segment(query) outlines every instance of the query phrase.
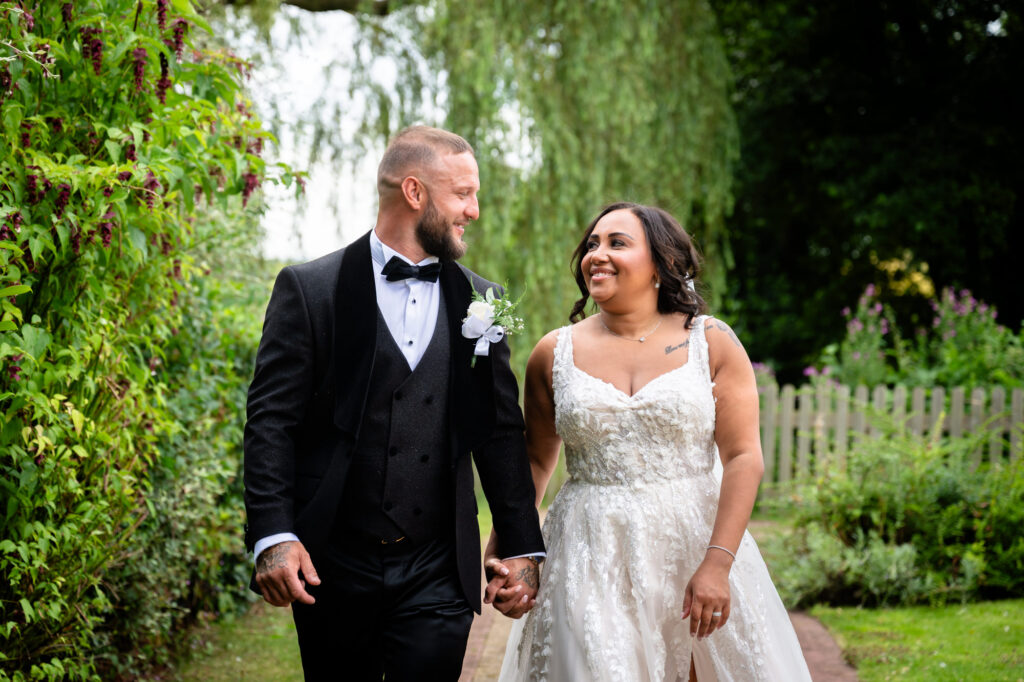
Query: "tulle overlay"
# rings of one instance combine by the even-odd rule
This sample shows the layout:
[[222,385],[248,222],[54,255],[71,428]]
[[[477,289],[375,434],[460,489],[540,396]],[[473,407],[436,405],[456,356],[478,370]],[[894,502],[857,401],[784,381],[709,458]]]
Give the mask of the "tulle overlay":
[[703,559],[714,522],[721,481],[721,467],[714,442],[715,411],[702,318],[693,323],[688,363],[651,381],[632,397],[575,367],[570,326],[559,330],[553,369],[557,429],[565,444],[568,478],[550,508],[544,526],[548,557],[544,564],[539,604],[512,628],[500,679],[554,682],[674,682],[688,679],[691,648],[700,681],[810,680],[795,634],[753,539],[745,533],[730,575],[732,610],[727,626],[703,641],[694,641],[681,614],[686,584]]

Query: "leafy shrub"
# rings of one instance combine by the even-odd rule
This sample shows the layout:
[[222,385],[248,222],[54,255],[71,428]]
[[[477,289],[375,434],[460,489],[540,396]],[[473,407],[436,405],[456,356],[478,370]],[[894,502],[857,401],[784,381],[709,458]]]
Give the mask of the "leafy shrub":
[[842,311],[847,323],[847,336],[840,344],[826,347],[821,362],[822,368],[809,367],[805,372],[809,377],[825,375],[845,385],[902,384],[908,386],[985,386],[1024,387],[1024,329],[1018,334],[998,324],[996,310],[973,297],[969,291],[943,290],[939,297],[928,301],[934,314],[929,328],[917,328],[910,339],[904,338],[892,309],[881,301],[879,292],[869,284],[853,310],[847,308]]
[[917,437],[891,424],[880,437],[860,440],[849,453],[845,470],[833,469],[789,499],[774,502],[796,512],[794,531],[779,541],[785,545],[774,568],[778,587],[787,604],[794,607],[814,603],[851,604],[905,604],[1019,596],[1024,593],[1024,540],[1018,532],[1024,521],[1024,464],[1019,461],[971,471],[969,454],[977,444],[976,439],[967,438],[938,442]]
[[0,680],[136,677],[144,660],[160,660],[182,627],[203,612],[230,609],[242,593],[241,520],[237,478],[239,423],[260,316],[246,292],[266,292],[264,283],[234,284],[257,234],[255,218],[244,206],[266,170],[259,153],[266,136],[240,92],[243,65],[229,54],[195,49],[190,39],[206,27],[188,1],[93,0],[73,3],[0,3],[0,34],[6,50],[0,69],[0,437]]

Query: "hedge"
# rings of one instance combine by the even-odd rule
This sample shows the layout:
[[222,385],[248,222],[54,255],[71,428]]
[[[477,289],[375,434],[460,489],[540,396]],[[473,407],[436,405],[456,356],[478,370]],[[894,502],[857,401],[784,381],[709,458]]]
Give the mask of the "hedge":
[[172,655],[188,625],[207,614],[233,609],[244,597],[239,468],[240,425],[266,288],[250,254],[259,232],[252,194],[264,179],[292,181],[288,168],[269,169],[259,155],[269,136],[251,111],[242,86],[246,65],[225,50],[213,49],[209,28],[188,0],[0,3],[0,391],[0,680],[131,678]]

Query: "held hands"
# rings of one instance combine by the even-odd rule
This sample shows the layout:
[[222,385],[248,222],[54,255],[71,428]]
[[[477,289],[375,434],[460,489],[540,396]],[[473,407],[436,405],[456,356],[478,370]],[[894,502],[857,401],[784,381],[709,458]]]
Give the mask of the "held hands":
[[526,558],[519,558],[502,561],[494,556],[488,556],[485,560],[485,574],[488,580],[483,600],[485,604],[491,602],[498,611],[511,618],[518,619],[534,607],[540,584],[539,564],[534,560]]
[[319,585],[320,581],[308,553],[299,541],[287,541],[272,546],[261,552],[257,559],[255,580],[259,586],[266,601],[275,606],[287,606],[296,601],[305,604],[312,604],[316,601],[305,589],[307,582],[311,585]]
[[683,619],[690,618],[690,634],[701,640],[726,624],[730,614],[730,592],[728,576],[733,559],[724,552],[709,552],[686,587],[682,615]]

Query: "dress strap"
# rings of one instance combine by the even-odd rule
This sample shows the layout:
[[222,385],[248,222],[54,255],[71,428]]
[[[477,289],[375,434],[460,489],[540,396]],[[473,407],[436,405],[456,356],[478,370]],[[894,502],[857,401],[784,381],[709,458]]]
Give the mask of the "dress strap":
[[702,374],[710,380],[710,372],[709,355],[705,325],[710,316],[704,315],[700,315],[693,318],[691,329],[691,336],[692,342],[690,345],[691,361],[699,362],[702,370]]
[[563,385],[568,381],[570,371],[573,365],[572,326],[568,325],[558,329],[553,361],[552,374],[552,380],[555,387]]

